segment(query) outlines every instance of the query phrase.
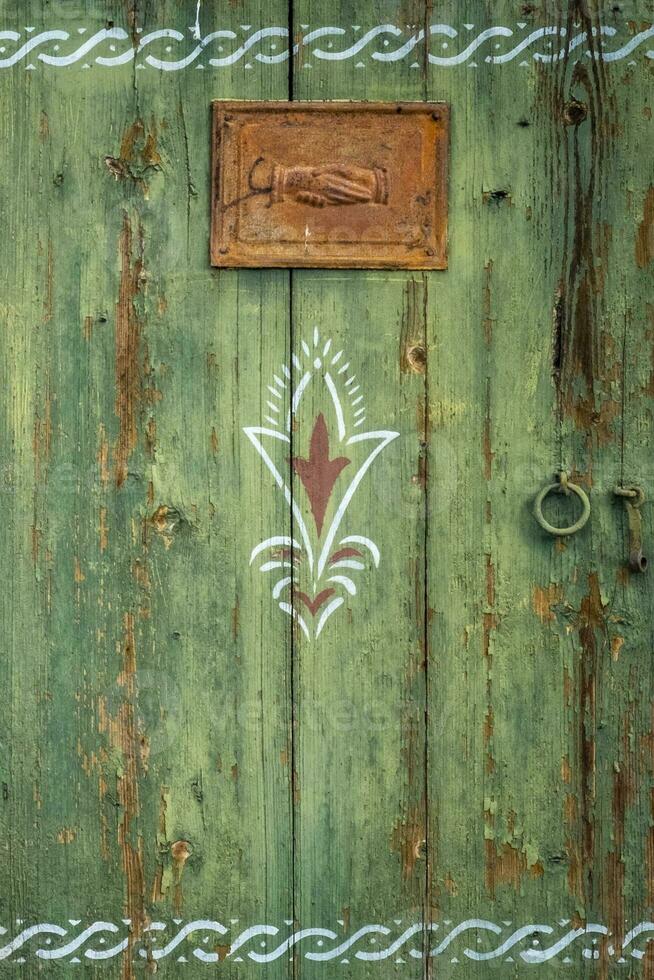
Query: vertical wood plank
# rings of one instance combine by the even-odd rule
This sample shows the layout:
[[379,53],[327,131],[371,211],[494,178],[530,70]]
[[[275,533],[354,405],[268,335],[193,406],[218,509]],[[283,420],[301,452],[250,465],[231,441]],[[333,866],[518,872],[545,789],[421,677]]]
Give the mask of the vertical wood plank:
[[[3,918],[57,922],[131,919],[129,947],[109,968],[128,976],[156,967],[155,954],[180,931],[172,920],[217,920],[225,929],[194,932],[176,955],[191,957],[189,943],[222,961],[236,936],[258,921],[282,928],[291,906],[289,631],[257,566],[247,565],[252,548],[272,533],[289,533],[288,510],[242,429],[260,422],[265,399],[261,381],[288,352],[288,286],[285,272],[213,272],[208,265],[210,102],[215,97],[285,98],[288,67],[241,63],[220,70],[160,72],[141,60],[111,69],[72,67],[3,73],[5,170],[14,176],[2,278],[9,328],[3,335],[3,459],[7,513],[2,544],[10,586],[3,595],[11,649],[3,662],[12,709],[4,714],[3,819],[12,858],[2,869]],[[85,5],[70,13],[62,3],[4,12],[3,27],[104,26],[108,17],[129,33],[163,26],[189,33],[198,5],[189,3]],[[237,11],[203,7],[202,35],[252,21],[286,23],[286,6],[254,3]],[[267,966],[270,976],[286,976],[286,961]],[[220,967],[230,977],[240,970],[234,958]],[[147,931],[154,920],[165,922],[165,931]]]
[[[452,503],[446,517],[430,510],[430,569],[448,521],[450,546],[429,593],[435,609],[432,649],[439,652],[432,671],[439,679],[430,708],[432,719],[455,705],[455,725],[430,737],[431,755],[430,789],[434,862],[432,906],[456,923],[477,909],[501,930],[481,940],[479,952],[492,949],[523,924],[546,921],[562,931],[596,921],[611,930],[611,940],[598,940],[599,975],[608,975],[627,930],[643,915],[642,864],[647,834],[635,832],[636,813],[648,812],[652,771],[645,747],[651,698],[650,637],[640,583],[624,573],[624,528],[611,494],[625,454],[633,453],[619,418],[625,396],[638,415],[635,431],[649,433],[649,410],[641,397],[636,410],[626,372],[646,377],[649,352],[635,355],[630,329],[644,330],[642,294],[633,261],[638,218],[615,188],[635,183],[644,201],[648,178],[634,180],[634,159],[645,123],[627,108],[640,79],[571,53],[537,71],[535,87],[523,82],[518,60],[474,82],[454,72],[430,86],[430,95],[452,101],[453,159],[464,176],[452,183],[451,261],[435,338],[439,353],[430,371],[431,412],[454,451],[454,467],[445,469],[443,490]],[[592,493],[591,524],[571,540],[555,541],[540,533],[530,513],[534,493],[562,467]],[[493,6],[485,13],[496,22],[527,21],[529,31],[551,23],[571,37],[585,28],[592,39],[608,21],[603,11],[571,4],[557,12]],[[570,502],[554,501],[549,512],[561,525],[573,520]],[[624,843],[626,825],[636,834],[631,855]],[[464,18],[479,25],[479,8],[471,4]],[[484,976],[486,967],[469,964],[465,975]],[[621,652],[628,641],[633,655],[626,665]],[[453,309],[463,311],[455,326],[447,321]],[[430,502],[442,496],[433,485]],[[448,959],[461,956],[454,945]]]
[[[344,378],[354,377],[365,412],[362,430],[349,429],[358,422],[352,411],[346,421],[348,432],[384,430],[400,433],[375,461],[347,511],[340,534],[371,538],[381,550],[378,569],[364,546],[354,545],[361,554],[344,560],[364,565],[366,570],[345,570],[358,591],[353,596],[333,582],[345,604],[334,612],[318,639],[311,642],[298,630],[294,644],[296,744],[295,867],[296,915],[301,922],[316,921],[332,930],[347,950],[360,930],[351,952],[344,952],[338,967],[344,976],[367,976],[382,968],[386,975],[422,976],[422,929],[428,873],[425,747],[427,700],[425,630],[425,553],[427,476],[425,454],[425,343],[430,277],[417,273],[340,272],[295,271],[292,275],[293,350],[301,353],[302,341],[311,342],[314,326],[350,364]],[[422,75],[400,64],[392,70],[347,58],[337,69],[300,49],[293,65],[293,98],[300,99],[420,100],[424,91]],[[374,10],[341,1],[329,9],[329,23],[357,26],[361,34],[381,22],[420,23],[426,14],[419,4],[376,4]],[[325,403],[325,391],[314,385],[298,420],[293,459],[306,458],[310,432]],[[418,925],[400,954],[381,964],[356,957],[386,947],[389,941],[365,928],[377,922],[394,935]],[[294,25],[321,23],[325,15],[321,5],[305,0],[293,4]],[[297,977],[319,976],[325,967],[301,958],[294,969]],[[329,455],[353,457],[343,476],[360,462],[358,451],[343,441]],[[305,488],[296,473],[293,497],[305,501]],[[335,485],[336,500],[344,484]],[[353,42],[337,40],[339,48]]]

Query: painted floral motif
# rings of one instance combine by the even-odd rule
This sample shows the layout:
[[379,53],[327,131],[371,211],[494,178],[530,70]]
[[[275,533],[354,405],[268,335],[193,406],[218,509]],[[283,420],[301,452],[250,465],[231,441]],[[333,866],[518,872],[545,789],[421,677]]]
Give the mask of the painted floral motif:
[[244,432],[264,462],[291,509],[291,535],[276,534],[253,547],[249,564],[258,562],[261,573],[275,573],[272,594],[282,611],[293,618],[307,638],[317,638],[334,612],[344,605],[347,596],[357,595],[356,573],[380,563],[380,550],[372,539],[348,526],[348,510],[361,483],[374,461],[400,433],[389,430],[367,430],[364,396],[343,350],[333,350],[332,340],[322,341],[317,328],[313,335],[313,349],[303,340],[300,355],[293,355],[289,364],[282,365],[267,388],[271,396],[263,425],[246,427]]

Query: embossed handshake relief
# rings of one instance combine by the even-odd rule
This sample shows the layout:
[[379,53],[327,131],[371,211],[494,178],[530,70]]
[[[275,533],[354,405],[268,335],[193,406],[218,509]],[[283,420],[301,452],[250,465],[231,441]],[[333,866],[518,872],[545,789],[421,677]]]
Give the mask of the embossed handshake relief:
[[[360,204],[388,204],[388,179],[386,169],[334,164],[322,166],[286,166],[276,163],[270,164],[261,156],[253,164],[248,175],[248,182],[253,194],[269,194],[269,205],[290,200],[313,207],[336,206]],[[256,185],[256,171],[264,169],[268,172],[267,180],[263,187]]]
[[295,198],[299,202],[315,207],[366,204],[388,204],[388,176],[385,168],[370,168],[333,164],[325,167],[293,167],[289,168],[278,166],[274,167],[271,197],[272,202]]
[[215,266],[445,269],[447,265],[447,164],[449,109],[442,103],[370,103],[336,102],[296,103],[214,101],[211,259]]

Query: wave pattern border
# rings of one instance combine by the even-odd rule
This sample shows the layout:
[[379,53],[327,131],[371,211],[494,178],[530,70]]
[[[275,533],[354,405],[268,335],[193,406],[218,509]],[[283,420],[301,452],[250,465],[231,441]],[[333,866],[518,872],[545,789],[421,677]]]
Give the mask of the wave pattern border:
[[[27,926],[19,919],[14,937],[7,941],[8,930],[0,927],[0,959],[21,965],[29,960],[64,960],[70,963],[98,963],[116,958],[128,950],[136,958],[212,964],[224,959],[265,965],[283,957],[297,957],[316,962],[380,962],[390,959],[397,963],[429,958],[447,958],[452,963],[460,962],[459,957],[479,962],[501,959],[507,963],[520,962],[534,966],[561,958],[558,962],[569,963],[571,954],[586,960],[610,959],[621,964],[644,959],[646,944],[654,939],[654,922],[644,920],[626,931],[618,943],[604,924],[590,922],[578,928],[564,917],[555,926],[534,922],[517,927],[511,922],[496,923],[482,918],[469,918],[455,925],[447,919],[440,923],[415,922],[405,925],[401,919],[394,920],[394,927],[370,923],[345,936],[342,921],[338,932],[331,928],[297,928],[291,920],[285,920],[285,930],[269,924],[256,924],[240,930],[236,919],[229,926],[212,919],[151,921],[136,931],[128,918],[119,922],[96,921],[83,928],[81,920],[70,919],[65,927],[47,922]],[[228,952],[215,953],[217,936]]]
[[[426,44],[428,65],[438,68],[479,67],[478,59],[491,66],[517,62],[521,67],[554,63],[568,57],[620,63],[638,52],[651,61],[654,57],[654,49],[647,46],[654,41],[654,26],[630,34],[625,26],[623,38],[616,27],[604,26],[575,32],[559,26],[543,26],[528,32],[526,23],[490,26],[478,31],[471,23],[458,28],[441,22],[424,29],[384,23],[365,30],[359,26],[325,26],[310,30],[306,27],[291,48],[288,42],[288,27],[279,26],[215,30],[203,37],[197,26],[185,32],[170,28],[130,33],[120,27],[103,28],[92,33],[84,26],[71,31],[57,29],[37,31],[27,26],[22,33],[14,30],[0,30],[0,70],[20,66],[33,71],[40,65],[63,69],[71,66],[113,68],[134,62],[137,69],[153,68],[163,72],[177,72],[191,67],[221,69],[242,61],[246,70],[256,63],[271,65],[282,63],[303,49],[305,68],[315,62],[341,62],[359,58],[354,67],[399,63],[414,57],[416,49]],[[411,68],[423,68],[424,58],[411,62]]]

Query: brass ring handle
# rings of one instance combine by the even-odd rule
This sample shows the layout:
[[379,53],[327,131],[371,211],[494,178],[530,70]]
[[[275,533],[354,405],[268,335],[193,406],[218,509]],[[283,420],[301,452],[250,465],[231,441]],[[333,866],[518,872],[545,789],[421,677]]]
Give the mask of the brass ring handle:
[[[560,537],[572,535],[582,529],[590,518],[591,505],[587,494],[580,486],[568,481],[567,475],[562,473],[558,482],[547,485],[539,492],[534,502],[533,511],[534,516],[539,525],[550,534]],[[546,497],[552,492],[563,493],[573,492],[582,503],[582,513],[576,521],[569,526],[561,528],[553,525],[543,516],[542,505]]]

